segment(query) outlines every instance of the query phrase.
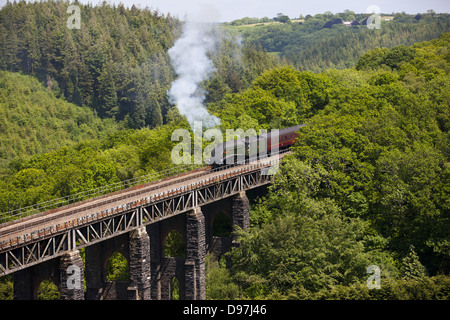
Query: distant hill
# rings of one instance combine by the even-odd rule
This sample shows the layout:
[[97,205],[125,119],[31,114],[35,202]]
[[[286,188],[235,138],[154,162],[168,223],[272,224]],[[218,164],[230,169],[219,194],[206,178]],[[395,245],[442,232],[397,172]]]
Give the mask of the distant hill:
[[359,57],[367,51],[379,47],[391,48],[400,45],[411,45],[416,42],[427,41],[438,38],[441,34],[450,31],[450,15],[430,12],[424,14],[410,15],[402,13],[391,15],[380,15],[380,29],[368,29],[367,24],[367,19],[371,14],[359,14],[346,10],[345,12],[333,14],[329,12],[324,14],[308,15],[302,19],[288,20],[284,23],[267,19],[240,19],[223,25],[239,31],[246,45],[261,46],[265,51],[276,54],[299,69],[320,72],[330,68],[342,69],[355,67]]
[[38,80],[33,77],[0,70],[0,167],[5,166],[10,160],[55,150],[66,145],[71,145],[82,140],[99,138],[109,132],[116,129],[118,125],[111,120],[101,120],[89,107],[80,107],[56,97],[54,93],[43,86]]

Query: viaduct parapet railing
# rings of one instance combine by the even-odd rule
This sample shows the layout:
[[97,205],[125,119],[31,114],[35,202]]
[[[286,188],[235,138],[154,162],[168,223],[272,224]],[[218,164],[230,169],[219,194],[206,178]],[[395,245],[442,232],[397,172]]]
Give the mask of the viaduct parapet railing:
[[0,225],[0,277],[61,256],[90,245],[137,230],[148,225],[256,187],[270,183],[272,176],[267,170],[276,166],[286,153],[283,153],[243,165],[222,167],[216,170],[199,169],[157,182],[124,190],[61,208],[48,211]]
[[0,213],[0,226],[6,223],[30,216],[35,216],[39,214],[47,213],[57,211],[62,207],[67,208],[76,206],[80,206],[80,204],[89,202],[94,198],[102,198],[110,196],[113,193],[120,193],[125,189],[129,189],[135,187],[141,187],[145,184],[156,184],[164,180],[170,179],[183,173],[190,171],[194,171],[198,169],[202,169],[202,165],[180,165],[180,166],[141,176],[85,191],[54,199],[28,206],[19,208],[6,212]]

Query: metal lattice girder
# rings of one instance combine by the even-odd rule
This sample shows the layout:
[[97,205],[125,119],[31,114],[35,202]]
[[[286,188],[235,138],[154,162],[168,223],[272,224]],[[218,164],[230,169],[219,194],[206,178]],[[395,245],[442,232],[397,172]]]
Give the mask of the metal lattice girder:
[[207,186],[203,188],[199,188],[197,191],[198,203],[199,206],[202,205],[219,200],[237,193],[240,191],[240,185],[239,176],[238,176],[227,180],[226,180],[213,184]]
[[71,248],[71,242],[70,231],[34,242],[6,251],[0,253],[0,275],[5,275],[25,268],[65,254]]
[[140,209],[137,209],[112,217],[90,224],[79,227],[81,228],[74,229],[74,247],[79,248],[122,234],[133,230],[140,225]]
[[155,200],[151,201],[149,205],[145,205],[142,207],[143,215],[143,224],[146,225],[160,220],[186,211],[192,209],[195,205],[195,194],[194,190],[189,192],[175,195],[166,199],[160,200]]

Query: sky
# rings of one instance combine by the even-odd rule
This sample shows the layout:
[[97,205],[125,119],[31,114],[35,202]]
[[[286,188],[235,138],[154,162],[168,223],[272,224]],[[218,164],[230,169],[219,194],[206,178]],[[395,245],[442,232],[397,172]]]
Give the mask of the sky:
[[[147,7],[165,14],[169,13],[182,19],[187,15],[196,15],[200,14],[204,20],[219,22],[225,22],[246,17],[256,17],[260,18],[265,17],[273,18],[279,13],[285,14],[292,18],[310,14],[312,15],[329,11],[333,13],[342,12],[347,9],[359,13],[366,13],[368,7],[374,5],[379,7],[382,13],[402,12],[403,11],[410,14],[423,13],[430,9],[432,9],[438,13],[446,12],[450,14],[450,0],[444,0],[360,0],[251,0],[107,0],[107,2],[117,4],[121,2],[126,6],[130,7],[134,4],[143,8]],[[80,0],[81,3],[88,3],[97,4],[103,2],[100,0]],[[7,0],[0,0],[0,6],[3,6]]]

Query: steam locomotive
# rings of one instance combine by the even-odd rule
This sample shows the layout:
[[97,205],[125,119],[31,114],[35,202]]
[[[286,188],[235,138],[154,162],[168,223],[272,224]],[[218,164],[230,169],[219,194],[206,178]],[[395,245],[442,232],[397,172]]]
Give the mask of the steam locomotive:
[[219,167],[223,165],[236,164],[241,164],[249,160],[255,160],[264,155],[269,155],[275,151],[283,150],[291,146],[295,141],[298,136],[297,131],[302,127],[307,125],[304,124],[303,124],[275,131],[273,130],[269,132],[224,142],[217,145],[212,151],[208,163],[212,168]]

